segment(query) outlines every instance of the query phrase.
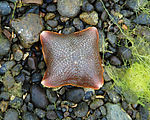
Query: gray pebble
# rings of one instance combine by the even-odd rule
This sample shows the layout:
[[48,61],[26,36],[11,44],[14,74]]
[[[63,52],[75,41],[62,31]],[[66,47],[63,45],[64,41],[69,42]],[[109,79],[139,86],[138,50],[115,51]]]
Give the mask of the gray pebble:
[[44,118],[46,113],[44,110],[37,108],[35,110],[35,114],[40,118]]
[[47,98],[44,90],[40,87],[36,85],[33,85],[31,88],[30,93],[31,91],[31,99],[34,105],[39,108],[43,108],[43,109],[47,107],[48,103],[48,99]]
[[112,65],[119,66],[122,64],[120,60],[120,59],[115,56],[111,56],[110,58],[110,62]]
[[81,104],[80,102],[76,108],[74,108],[74,112],[77,117],[83,117],[87,115],[88,109],[88,104],[85,102],[81,102]]
[[115,36],[112,32],[108,32],[107,35],[107,36],[109,43],[113,46],[111,47],[116,47],[117,38],[116,35]]
[[107,91],[107,93],[110,99],[113,103],[117,103],[122,99],[120,97],[115,91],[111,90],[109,91]]
[[57,3],[57,9],[60,14],[61,15],[67,17],[74,17],[79,13],[80,9],[80,2],[82,1],[78,0],[58,0]]
[[40,73],[35,72],[35,73],[32,74],[31,79],[33,83],[38,82],[40,82],[42,79],[42,77]]
[[100,1],[96,1],[95,6],[96,10],[99,12],[103,12],[104,10],[102,3]]
[[46,94],[51,104],[52,102],[54,104],[55,103],[57,99],[57,95],[56,92],[51,90],[52,89],[47,89],[46,92]]
[[47,111],[46,116],[48,120],[53,120],[57,119],[57,115],[55,111]]
[[4,120],[19,120],[19,116],[18,112],[14,109],[11,109],[7,110],[7,111],[4,116]]
[[58,21],[56,20],[48,20],[47,23],[49,26],[53,28],[57,26],[58,25]]
[[9,15],[11,12],[11,8],[8,3],[9,2],[4,1],[1,1],[0,4],[0,15]]
[[14,44],[12,47],[13,52],[14,60],[19,61],[21,60],[23,56],[23,52],[22,51],[17,44]]
[[107,113],[106,108],[104,106],[100,106],[100,108],[99,108],[103,116],[105,116]]
[[125,17],[129,17],[133,15],[134,13],[134,12],[127,10],[122,10],[120,13]]
[[46,8],[47,12],[55,12],[56,10],[56,6],[52,4],[49,4]]
[[102,99],[95,99],[90,105],[91,110],[92,109],[95,109],[103,105],[104,103]]
[[69,89],[66,93],[66,99],[75,103],[77,103],[81,101],[84,95],[84,90],[80,88],[72,88],[74,89]]
[[72,26],[70,27],[64,28],[62,32],[64,34],[69,34],[75,32],[75,28]]
[[93,5],[86,1],[87,2],[83,2],[82,9],[82,10],[86,12],[90,12],[94,10],[94,9]]
[[37,116],[36,117],[33,113],[29,112],[27,112],[23,114],[22,119],[25,120],[39,120]]
[[77,30],[83,30],[84,29],[84,25],[82,21],[78,18],[76,18],[73,20],[73,24]]
[[8,92],[1,92],[0,95],[0,101],[1,99],[5,100],[9,100],[10,97]]
[[15,76],[19,75],[20,72],[22,68],[22,65],[20,64],[16,64],[11,70],[13,76]]
[[133,22],[135,22],[137,24],[146,25],[150,25],[150,16],[147,14],[142,14],[144,13],[141,14],[134,19]]
[[15,97],[14,99],[9,102],[10,106],[15,109],[20,109],[23,104],[23,99],[19,97]]

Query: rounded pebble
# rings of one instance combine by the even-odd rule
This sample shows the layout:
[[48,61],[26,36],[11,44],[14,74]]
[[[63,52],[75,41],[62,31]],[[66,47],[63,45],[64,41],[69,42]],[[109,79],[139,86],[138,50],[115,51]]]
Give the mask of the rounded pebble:
[[73,24],[77,30],[83,30],[84,29],[84,25],[82,21],[78,18],[76,18],[73,20]]
[[9,15],[11,12],[11,8],[8,3],[7,1],[1,1],[0,4],[0,15]]
[[110,58],[110,62],[112,65],[119,66],[122,64],[120,60],[118,60],[120,59],[115,56],[111,56]]
[[52,4],[49,4],[46,8],[47,12],[55,12],[56,10],[56,6]]
[[47,112],[46,116],[48,120],[53,120],[57,119],[57,115],[55,111],[47,111]]
[[18,112],[14,109],[10,109],[8,110],[7,110],[6,114],[5,112],[4,120],[19,120],[18,116],[19,118],[19,116]]
[[53,28],[57,26],[58,25],[58,21],[56,20],[48,20],[47,23],[49,26]]
[[104,104],[103,100],[99,99],[95,99],[90,105],[90,106],[91,109],[95,109],[103,105]]

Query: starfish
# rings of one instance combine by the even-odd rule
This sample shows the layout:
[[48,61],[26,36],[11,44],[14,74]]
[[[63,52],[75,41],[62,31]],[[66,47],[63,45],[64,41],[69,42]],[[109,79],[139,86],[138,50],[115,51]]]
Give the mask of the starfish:
[[98,47],[99,36],[98,33],[97,28],[93,27],[88,28],[81,31],[66,35],[57,33],[55,32],[48,31],[44,31],[40,34],[40,38],[42,46],[42,50],[45,62],[47,66],[47,69],[42,80],[41,84],[45,86],[46,87],[58,87],[62,86],[69,85],[80,87],[84,87],[89,88],[98,89],[102,86],[104,82],[103,77],[103,68],[101,64],[101,60]]

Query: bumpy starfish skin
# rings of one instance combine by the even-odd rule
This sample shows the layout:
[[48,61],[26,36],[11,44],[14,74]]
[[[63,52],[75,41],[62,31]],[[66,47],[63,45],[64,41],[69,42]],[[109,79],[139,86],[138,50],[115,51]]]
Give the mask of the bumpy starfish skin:
[[103,69],[101,65],[101,59],[99,54],[98,45],[99,38],[97,29],[95,27],[91,27],[86,29],[79,32],[76,32],[68,35],[60,34],[53,32],[47,31],[43,31],[40,36],[42,46],[42,50],[47,67],[47,69],[45,73],[41,83],[45,86],[48,87],[58,87],[66,85],[70,85],[74,86],[91,88],[95,89],[99,89],[103,84]]

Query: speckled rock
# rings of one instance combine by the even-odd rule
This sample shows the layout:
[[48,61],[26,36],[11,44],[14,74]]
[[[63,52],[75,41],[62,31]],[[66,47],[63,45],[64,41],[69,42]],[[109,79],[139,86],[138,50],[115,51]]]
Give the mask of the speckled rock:
[[23,99],[19,97],[14,97],[16,98],[11,99],[9,103],[10,106],[15,109],[20,109],[23,104]]
[[137,24],[146,25],[150,25],[150,16],[147,14],[142,14],[144,13],[141,14],[134,19],[133,22],[135,22]]
[[14,44],[12,47],[13,52],[14,60],[19,61],[21,60],[23,56],[23,52],[22,51],[17,44]]
[[10,49],[10,44],[9,40],[5,38],[0,34],[0,56],[6,55],[9,51]]
[[81,16],[79,16],[81,20],[90,25],[97,25],[98,21],[98,15],[96,11],[95,11],[88,13],[89,12],[84,12],[79,15]]
[[55,111],[47,111],[47,112],[46,116],[48,120],[53,120],[57,119],[57,115]]
[[103,6],[101,2],[102,1],[96,1],[95,6],[96,10],[99,12],[103,12],[104,10]]
[[117,53],[120,58],[124,61],[129,61],[131,59],[132,55],[132,51],[128,48],[121,46],[123,47],[119,47],[118,49],[118,53]]
[[52,89],[47,89],[46,92],[46,94],[51,104],[52,102],[54,104],[55,103],[57,99],[57,95],[56,92],[51,90]]
[[117,103],[121,100],[120,97],[115,91],[111,90],[109,91],[107,91],[107,93],[109,97],[113,103]]
[[106,117],[107,119],[108,120],[132,120],[130,116],[121,108],[120,104],[116,104],[106,103],[107,113]]
[[65,34],[69,34],[75,32],[75,28],[72,26],[68,27],[67,27],[63,29],[62,33]]
[[44,118],[46,113],[44,110],[37,108],[35,110],[35,114],[40,118]]
[[109,43],[113,46],[111,47],[116,47],[117,38],[116,35],[115,36],[112,32],[108,32],[107,35],[107,36]]
[[27,112],[23,114],[22,119],[25,120],[39,120],[37,116],[36,117],[33,113],[29,112]]
[[78,18],[76,18],[73,20],[73,24],[77,30],[83,30],[84,29],[84,25],[82,21]]
[[9,15],[11,12],[11,8],[8,3],[9,2],[4,1],[1,1],[0,4],[0,15]]
[[104,106],[100,106],[100,108],[99,108],[102,115],[105,116],[107,114],[106,109]]
[[55,14],[53,13],[47,13],[45,17],[45,21],[53,19],[55,16]]
[[4,116],[4,120],[19,120],[19,116],[18,112],[14,109],[11,109],[7,110],[7,111]]
[[74,89],[69,89],[66,93],[66,99],[75,103],[77,103],[81,101],[84,95],[84,90],[80,88],[72,88]]
[[74,17],[79,13],[80,9],[80,2],[82,1],[78,0],[58,0],[57,3],[57,9],[60,14],[61,15],[67,17]]
[[81,102],[81,104],[80,102],[76,108],[74,108],[74,112],[77,117],[82,117],[86,116],[86,115],[88,111],[88,107],[87,103],[83,102]]
[[43,108],[43,109],[47,107],[48,103],[48,99],[47,98],[44,90],[40,87],[36,85],[33,85],[31,88],[31,99],[33,103],[36,107]]
[[92,4],[91,4],[87,1],[85,1],[84,3],[83,1],[82,10],[86,12],[90,12],[94,10],[94,8]]
[[22,68],[22,65],[20,64],[16,64],[11,70],[13,76],[15,76],[19,75],[20,72]]
[[103,105],[104,103],[102,99],[95,99],[90,105],[91,110],[92,109],[95,109]]
[[53,28],[57,26],[58,25],[58,21],[56,20],[47,20],[47,24],[51,27]]
[[36,82],[40,82],[42,79],[42,77],[40,73],[39,73],[36,72],[32,74],[31,79],[33,83]]
[[47,12],[55,12],[56,10],[56,6],[53,4],[49,4],[46,8]]
[[0,95],[0,99],[7,100],[9,100],[10,97],[8,92],[1,92]]
[[16,19],[11,21],[11,25],[15,30],[19,36],[20,38],[21,44],[24,46],[22,47],[29,48],[36,42],[39,41],[39,34],[43,29],[43,23],[42,18],[39,17],[39,15],[31,13],[28,14],[28,15],[19,19]]

